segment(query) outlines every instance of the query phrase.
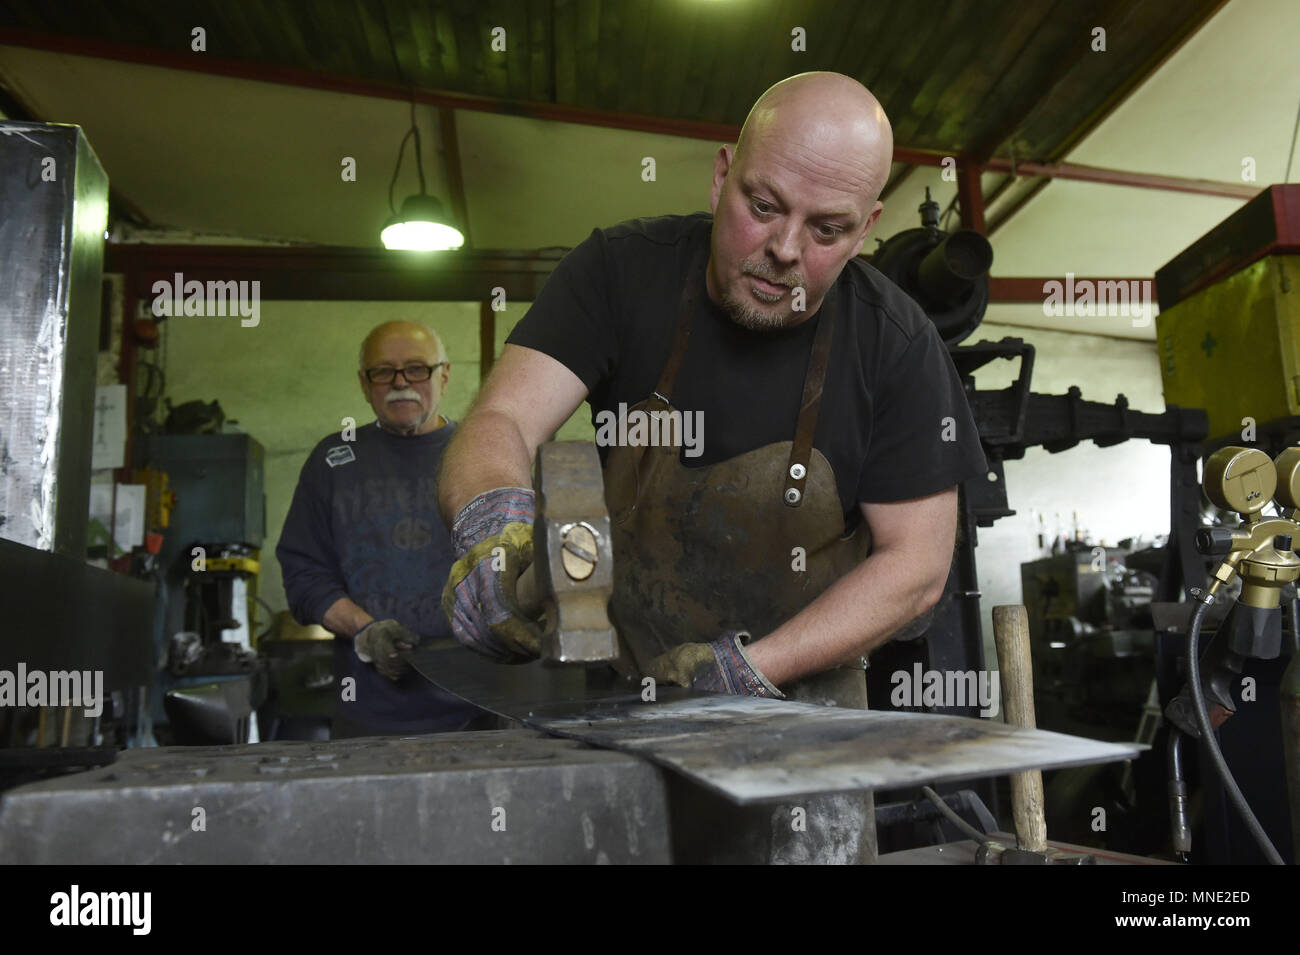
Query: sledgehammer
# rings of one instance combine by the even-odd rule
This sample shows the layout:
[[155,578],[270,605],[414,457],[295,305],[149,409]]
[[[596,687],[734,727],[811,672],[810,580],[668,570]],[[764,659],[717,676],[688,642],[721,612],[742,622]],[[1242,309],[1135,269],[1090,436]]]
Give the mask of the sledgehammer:
[[[994,606],[992,613],[994,638],[999,667],[1005,719],[1008,724],[1031,729],[1036,729],[1028,620],[1025,606]],[[1043,782],[1040,770],[1011,774],[1010,781],[1014,825],[1018,847],[999,852],[981,847],[976,860],[983,863],[1020,864],[1086,864],[1096,862],[1092,856],[1070,856],[1047,849]]]
[[516,583],[516,598],[526,615],[536,617],[544,612],[546,620],[541,657],[544,663],[587,664],[610,662],[618,657],[618,641],[607,610],[613,591],[613,562],[609,515],[604,496],[603,475],[596,446],[584,440],[545,443],[538,451],[535,473],[536,511],[534,526],[534,559]]

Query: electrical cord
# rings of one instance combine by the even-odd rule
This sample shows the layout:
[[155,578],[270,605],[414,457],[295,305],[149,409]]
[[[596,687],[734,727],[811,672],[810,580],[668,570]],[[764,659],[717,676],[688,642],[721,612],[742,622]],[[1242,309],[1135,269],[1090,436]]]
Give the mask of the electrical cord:
[[944,817],[948,821],[957,828],[966,836],[980,845],[987,845],[994,848],[1000,848],[999,844],[990,839],[987,833],[982,832],[969,824],[956,813],[936,791],[927,786],[922,786],[921,791],[926,797]]
[[427,193],[423,169],[421,141],[415,114],[415,85],[408,80],[397,53],[386,6],[381,4],[385,31],[397,76],[400,82],[411,89],[410,108],[411,125],[401,143],[396,165],[389,189],[389,207],[395,217],[397,213],[393,200],[393,192],[400,170],[407,141],[414,135],[417,170],[420,186],[420,196]]
[[1189,685],[1197,724],[1214,768],[1249,832],[1271,865],[1285,864],[1247,803],[1225,761],[1214,733],[1210,726],[1200,678],[1199,645],[1200,630],[1205,616],[1216,597],[1207,591],[1192,590],[1197,606],[1191,618],[1188,648],[1188,665]]
[[398,156],[397,161],[388,191],[388,199],[390,211],[394,217],[397,213],[393,200],[393,193],[399,175],[405,148],[407,142],[414,133],[418,136],[418,131],[413,127],[408,130],[401,143]]

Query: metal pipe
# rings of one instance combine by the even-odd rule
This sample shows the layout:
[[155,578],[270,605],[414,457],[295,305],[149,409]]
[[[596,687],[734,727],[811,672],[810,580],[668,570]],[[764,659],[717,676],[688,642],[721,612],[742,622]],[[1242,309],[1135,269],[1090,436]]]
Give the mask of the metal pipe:
[[917,280],[925,298],[929,301],[950,307],[957,304],[970,293],[972,285],[988,272],[994,256],[988,240],[974,230],[962,229],[952,233],[926,255],[918,266]]
[[1182,762],[1182,746],[1186,736],[1176,727],[1171,724],[1167,750],[1168,788],[1172,848],[1182,861],[1186,861],[1186,857],[1191,849],[1191,834],[1187,809],[1187,787],[1184,776]]

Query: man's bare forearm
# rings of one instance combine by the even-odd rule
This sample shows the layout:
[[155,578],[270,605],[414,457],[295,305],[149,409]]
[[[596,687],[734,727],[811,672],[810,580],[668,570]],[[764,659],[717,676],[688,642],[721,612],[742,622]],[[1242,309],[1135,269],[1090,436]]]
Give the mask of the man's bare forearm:
[[444,520],[449,527],[457,514],[473,498],[486,491],[501,487],[532,487],[531,470],[532,454],[515,422],[505,414],[490,410],[476,410],[470,412],[459,426],[444,455],[439,478],[439,504]]
[[754,664],[773,683],[779,686],[808,675],[856,660],[884,642],[906,624],[934,605],[942,594],[943,581],[936,582],[918,575],[913,561],[886,552],[874,554],[835,583],[797,615],[747,649]]
[[341,596],[325,612],[322,623],[325,629],[340,636],[350,638],[374,619],[371,615],[349,598]]

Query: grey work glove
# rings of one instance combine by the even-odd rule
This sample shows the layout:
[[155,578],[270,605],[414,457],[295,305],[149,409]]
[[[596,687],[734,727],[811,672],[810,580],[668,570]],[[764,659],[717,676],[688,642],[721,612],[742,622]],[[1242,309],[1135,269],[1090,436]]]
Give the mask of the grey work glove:
[[354,635],[354,649],[361,662],[372,663],[378,672],[390,680],[398,681],[410,665],[399,655],[399,651],[414,649],[419,642],[419,638],[395,619],[373,620]]
[[657,681],[683,686],[702,692],[784,699],[784,695],[754,666],[743,646],[753,638],[747,631],[727,631],[719,638],[709,643],[691,643],[678,646],[651,661],[646,673]]
[[533,489],[506,487],[484,492],[465,505],[452,524],[451,533],[456,558],[443,590],[442,605],[457,641],[501,663],[520,663],[539,656],[542,633],[536,622],[525,617],[516,598],[516,582],[533,560],[533,524],[535,516],[535,495]]

